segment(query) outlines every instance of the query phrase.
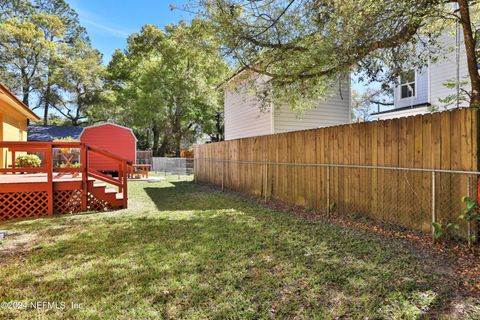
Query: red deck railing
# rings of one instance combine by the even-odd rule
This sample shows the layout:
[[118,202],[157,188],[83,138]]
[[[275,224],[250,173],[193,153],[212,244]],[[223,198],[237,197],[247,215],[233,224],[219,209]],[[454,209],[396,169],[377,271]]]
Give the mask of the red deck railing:
[[128,178],[135,179],[137,175],[138,176],[143,179],[148,179],[151,165],[149,164],[134,164],[128,166]]
[[[128,166],[132,164],[127,160],[119,157],[107,151],[92,147],[80,142],[0,142],[0,151],[8,150],[11,158],[11,163],[9,167],[0,168],[0,175],[5,174],[13,175],[21,173],[27,174],[38,173],[42,173],[46,174],[46,182],[37,182],[45,184],[48,198],[47,203],[47,214],[53,214],[54,210],[54,178],[68,174],[77,179],[81,177],[81,186],[82,190],[81,195],[81,209],[86,212],[88,197],[88,181],[90,177],[107,183],[113,185],[118,188],[118,192],[123,194],[123,207],[126,208],[128,200],[127,193]],[[90,166],[88,161],[89,157],[93,152],[114,161],[118,164],[118,178],[106,175]],[[15,164],[18,153],[33,153],[38,155],[42,160],[41,167],[19,167]],[[11,183],[8,187],[10,192],[20,192],[24,191],[24,185]],[[62,166],[55,165],[55,162],[62,162]],[[8,163],[7,158],[3,162]]]

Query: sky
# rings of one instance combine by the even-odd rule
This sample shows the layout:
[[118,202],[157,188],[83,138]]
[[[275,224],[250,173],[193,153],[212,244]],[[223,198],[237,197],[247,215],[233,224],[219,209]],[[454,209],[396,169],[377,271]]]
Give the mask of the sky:
[[188,21],[189,15],[181,10],[170,10],[170,3],[179,7],[189,0],[67,0],[71,7],[79,14],[80,22],[87,30],[93,46],[103,54],[103,58],[104,64],[107,64],[116,48],[126,48],[126,40],[131,33],[138,32],[143,25],[148,24],[154,24],[161,28],[169,24],[177,22],[183,19]]
[[[80,22],[87,30],[93,46],[103,54],[103,60],[104,64],[108,64],[115,49],[118,48],[124,49],[126,46],[126,40],[131,33],[139,31],[144,24],[154,24],[161,28],[169,24],[178,22],[183,19],[188,21],[191,15],[181,10],[170,10],[170,4],[180,8],[190,0],[66,0],[79,15]],[[358,83],[357,76],[352,77],[352,87],[357,91],[362,93],[365,88],[365,84]]]

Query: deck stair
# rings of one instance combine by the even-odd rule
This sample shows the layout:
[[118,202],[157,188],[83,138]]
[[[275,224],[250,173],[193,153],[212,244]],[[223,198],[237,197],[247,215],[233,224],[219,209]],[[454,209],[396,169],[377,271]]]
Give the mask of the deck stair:
[[[96,202],[94,203],[100,202],[104,204],[105,209],[120,209],[124,208],[123,193],[118,191],[113,188],[107,188],[107,185],[98,181],[94,179],[90,180],[89,178],[88,190],[90,202]],[[98,201],[90,200],[93,198]]]

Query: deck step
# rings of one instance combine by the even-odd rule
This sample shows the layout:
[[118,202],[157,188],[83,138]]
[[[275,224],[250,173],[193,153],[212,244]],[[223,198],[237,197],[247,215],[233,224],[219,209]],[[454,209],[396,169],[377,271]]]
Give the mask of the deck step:
[[94,182],[93,186],[96,187],[106,187],[106,184],[100,183],[98,183]]
[[123,197],[123,193],[119,193],[117,189],[112,187],[108,184],[103,183],[103,181],[99,181],[95,179],[94,181],[90,180],[89,186],[89,190],[95,197],[104,201],[108,202],[113,209],[119,209],[124,208]]

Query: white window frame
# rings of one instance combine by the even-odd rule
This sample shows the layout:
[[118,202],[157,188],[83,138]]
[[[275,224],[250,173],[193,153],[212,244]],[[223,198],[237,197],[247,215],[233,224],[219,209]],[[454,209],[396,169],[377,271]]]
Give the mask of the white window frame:
[[414,91],[414,95],[413,95],[409,97],[402,97],[402,86],[404,86],[413,83],[411,82],[406,82],[405,84],[401,84],[401,77],[400,75],[398,79],[399,83],[398,88],[399,98],[400,102],[402,100],[411,100],[416,98],[417,96],[417,70],[415,69],[413,70],[414,74],[414,85],[413,87]]

